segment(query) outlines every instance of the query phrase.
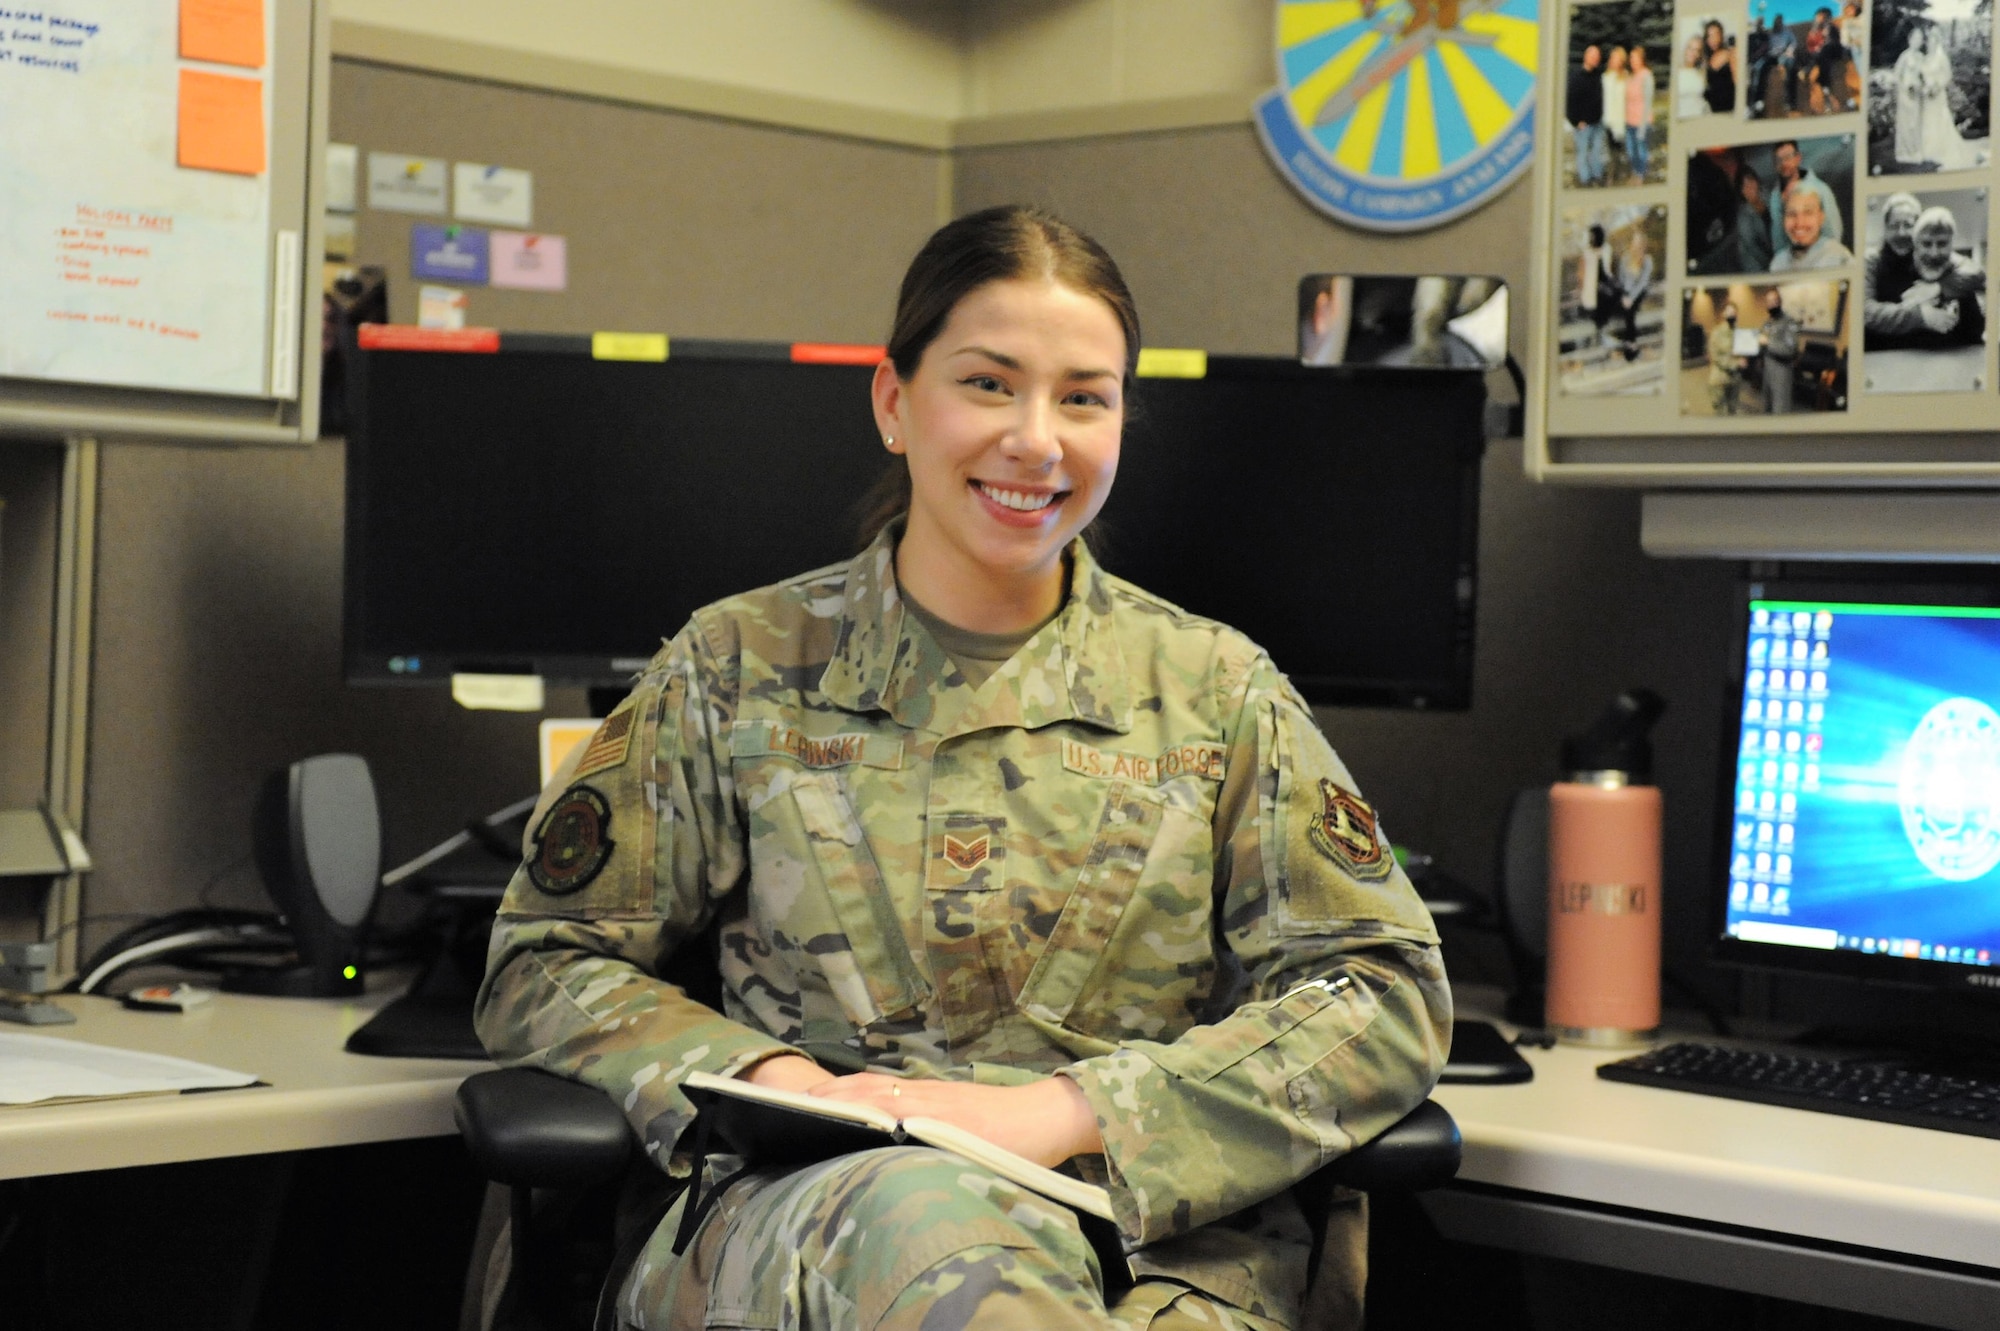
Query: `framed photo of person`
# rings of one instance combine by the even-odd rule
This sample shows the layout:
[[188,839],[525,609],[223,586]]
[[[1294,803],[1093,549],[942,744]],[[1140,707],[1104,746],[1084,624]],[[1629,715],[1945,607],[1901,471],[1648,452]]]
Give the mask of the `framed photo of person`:
[[1992,6],[1979,0],[1887,0],[1876,4],[1871,28],[1868,103],[1868,170],[1871,175],[1932,173],[1982,168],[1990,161]]
[[1656,204],[1626,204],[1564,211],[1559,220],[1556,370],[1563,393],[1588,396],[1659,394],[1665,381],[1665,314],[1664,274],[1667,208]]
[[1972,392],[1984,388],[1987,338],[1987,189],[1895,191],[1867,199],[1863,313],[1864,391],[1870,394]]
[[[1745,99],[1749,118],[1765,120],[1844,114],[1861,108],[1863,88],[1862,63],[1866,37],[1861,0],[1833,0],[1823,5],[1785,5],[1782,0],[1750,0],[1750,28],[1746,40],[1747,77]],[[1793,17],[1788,21],[1784,13],[1788,7]]]
[[1839,267],[1854,262],[1848,222],[1853,215],[1855,138],[1850,133],[1705,148],[1688,155],[1684,213],[1687,272],[1702,275],[1782,273]]
[[1669,73],[1674,28],[1672,0],[1602,0],[1571,7],[1563,90],[1564,143],[1560,181],[1569,188],[1620,187],[1663,183],[1666,177],[1666,130],[1674,93]]
[[1683,417],[1772,416],[1846,411],[1850,318],[1848,282],[1820,280],[1689,288],[1683,292],[1680,406]]
[[1734,115],[1740,106],[1737,34],[1741,20],[1740,12],[1714,11],[1682,15],[1675,31],[1673,82],[1673,97],[1676,119],[1685,120],[1717,115]]

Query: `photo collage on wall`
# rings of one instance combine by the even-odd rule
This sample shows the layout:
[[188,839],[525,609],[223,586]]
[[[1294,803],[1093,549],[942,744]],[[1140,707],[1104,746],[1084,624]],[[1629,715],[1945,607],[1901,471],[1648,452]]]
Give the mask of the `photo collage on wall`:
[[1569,399],[1593,399],[1655,429],[1672,419],[1847,413],[1858,395],[1989,393],[1987,313],[1993,0],[1572,0],[1567,6],[1555,209],[1554,389]]

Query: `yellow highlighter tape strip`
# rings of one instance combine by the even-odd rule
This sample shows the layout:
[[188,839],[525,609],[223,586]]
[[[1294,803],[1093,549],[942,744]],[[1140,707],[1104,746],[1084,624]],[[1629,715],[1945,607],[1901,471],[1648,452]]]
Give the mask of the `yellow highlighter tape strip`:
[[1207,352],[1197,349],[1153,348],[1141,349],[1137,362],[1136,374],[1141,377],[1197,379],[1205,378],[1207,369]]
[[592,337],[592,354],[595,359],[604,360],[661,362],[667,360],[669,355],[669,339],[665,334],[643,333],[593,332]]

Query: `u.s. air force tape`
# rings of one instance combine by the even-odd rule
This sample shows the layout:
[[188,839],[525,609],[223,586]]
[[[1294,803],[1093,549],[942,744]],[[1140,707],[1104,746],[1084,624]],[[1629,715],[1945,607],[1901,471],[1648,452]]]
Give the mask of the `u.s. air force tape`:
[[534,851],[526,866],[531,881],[543,894],[564,896],[584,888],[601,871],[616,843],[607,836],[612,815],[607,800],[590,786],[574,785],[552,805],[533,835]]

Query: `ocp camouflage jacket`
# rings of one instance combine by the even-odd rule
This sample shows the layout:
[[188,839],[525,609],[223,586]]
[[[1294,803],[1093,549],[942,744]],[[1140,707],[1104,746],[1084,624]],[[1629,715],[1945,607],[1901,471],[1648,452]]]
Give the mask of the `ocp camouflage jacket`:
[[[699,610],[603,726],[539,824],[502,906],[478,1010],[479,1032],[497,1060],[538,1065],[610,1092],[663,1169],[693,1112],[678,1083],[691,1068],[729,1075],[798,1043],[842,1043],[882,1071],[1007,1083],[1054,1073],[1074,1077],[1097,1113],[1106,1153],[1078,1165],[1109,1186],[1135,1274],[1179,1278],[1247,1310],[1297,1325],[1308,1237],[1288,1185],[1390,1125],[1426,1095],[1441,1065],[1451,1006],[1430,920],[1306,705],[1254,643],[1106,574],[1078,541],[1064,610],[974,691],[898,598],[890,531],[854,560]],[[714,925],[725,997],[719,1014],[656,978],[664,957]]]

